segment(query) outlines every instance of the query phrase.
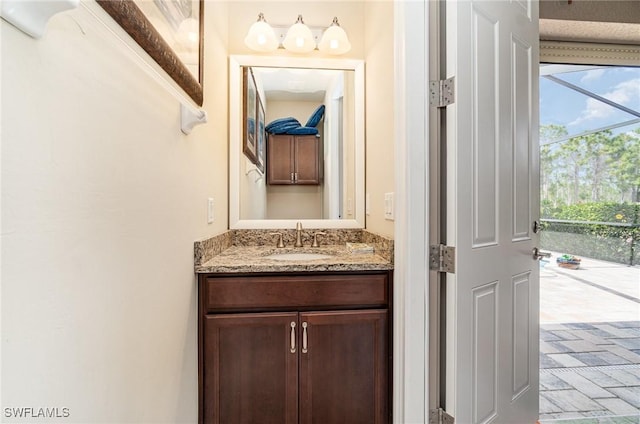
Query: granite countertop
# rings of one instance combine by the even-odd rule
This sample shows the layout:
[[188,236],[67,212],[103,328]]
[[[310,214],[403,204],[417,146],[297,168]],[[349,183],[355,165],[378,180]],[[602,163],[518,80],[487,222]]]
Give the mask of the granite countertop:
[[[197,264],[195,269],[196,273],[236,273],[259,272],[287,272],[310,271],[351,271],[374,270],[388,270],[393,269],[393,262],[376,253],[352,253],[348,251],[345,245],[329,245],[316,248],[306,247],[296,248],[292,247],[278,248],[267,246],[231,246],[201,264]],[[293,261],[270,259],[264,257],[276,253],[315,253],[331,255],[331,258],[310,260],[297,260]]]

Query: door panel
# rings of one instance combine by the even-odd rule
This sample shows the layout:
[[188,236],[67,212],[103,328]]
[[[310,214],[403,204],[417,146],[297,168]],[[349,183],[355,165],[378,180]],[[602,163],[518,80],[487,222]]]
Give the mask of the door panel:
[[538,241],[530,226],[539,215],[537,147],[537,88],[538,20],[537,3],[529,1],[490,1],[459,0],[446,2],[447,32],[446,42],[447,77],[456,76],[455,103],[447,107],[447,183],[447,244],[456,246],[456,274],[447,274],[447,410],[460,423],[535,423],[538,417],[538,288],[539,266],[530,253]]
[[291,323],[295,323],[294,334],[298,327],[298,314],[294,313],[274,313],[206,315],[204,326],[206,344],[204,348],[204,393],[208,394],[204,401],[204,422],[218,424],[234,423],[239,424],[296,424],[298,410],[298,352],[291,352]]
[[304,326],[307,325],[307,343],[301,342],[300,361],[300,424],[318,423],[327,424],[380,424],[388,422],[388,353],[387,340],[388,326],[386,310],[316,312],[300,313],[301,331],[304,340]]
[[495,416],[497,412],[497,369],[498,329],[496,312],[498,303],[497,282],[490,283],[473,289],[473,345],[474,350],[473,359],[473,422],[485,422]]
[[512,165],[513,175],[513,219],[513,241],[528,239],[530,236],[529,232],[532,227],[531,203],[532,189],[531,173],[532,159],[530,155],[533,151],[530,120],[533,114],[531,107],[533,103],[531,97],[532,71],[537,65],[532,62],[532,46],[512,35],[511,46],[512,57],[511,68],[511,90],[513,98],[512,122],[513,134],[512,140],[513,161]]
[[472,66],[477,77],[472,80],[473,115],[471,132],[473,147],[473,233],[473,247],[479,247],[497,244],[498,214],[498,133],[495,124],[498,112],[498,73],[496,68],[497,26],[496,20],[474,6],[472,11],[473,35]]
[[524,273],[513,277],[512,281],[513,291],[512,311],[513,333],[512,341],[513,367],[512,373],[513,377],[512,398],[513,400],[525,391],[529,389],[531,380],[530,367],[532,347],[530,342],[532,337],[529,317],[531,313],[530,306],[532,302],[531,297],[531,273]]

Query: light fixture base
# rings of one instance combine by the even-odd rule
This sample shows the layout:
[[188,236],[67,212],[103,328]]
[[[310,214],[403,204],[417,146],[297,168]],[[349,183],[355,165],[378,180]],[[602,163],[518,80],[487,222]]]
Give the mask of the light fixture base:
[[[277,48],[284,48],[283,43],[284,40],[290,27],[291,26],[272,25],[272,27],[279,44]],[[324,29],[325,28],[319,27],[309,27],[310,30],[316,45],[320,42]]]

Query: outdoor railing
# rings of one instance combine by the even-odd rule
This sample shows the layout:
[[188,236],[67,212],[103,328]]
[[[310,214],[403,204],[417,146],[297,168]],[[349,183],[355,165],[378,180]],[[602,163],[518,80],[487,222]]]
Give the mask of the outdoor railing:
[[631,265],[640,264],[640,224],[636,223],[604,222],[552,219],[541,219],[543,230],[541,234],[541,248],[569,254]]

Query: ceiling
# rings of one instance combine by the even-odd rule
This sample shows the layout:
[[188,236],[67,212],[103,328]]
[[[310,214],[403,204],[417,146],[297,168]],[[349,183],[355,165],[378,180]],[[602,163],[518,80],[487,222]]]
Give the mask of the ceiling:
[[323,101],[325,97],[325,93],[334,83],[335,79],[341,76],[344,71],[320,69],[280,68],[252,67],[254,75],[259,84],[262,88],[268,101]]
[[640,0],[541,0],[540,5],[540,40],[546,40],[625,44],[640,44]]

